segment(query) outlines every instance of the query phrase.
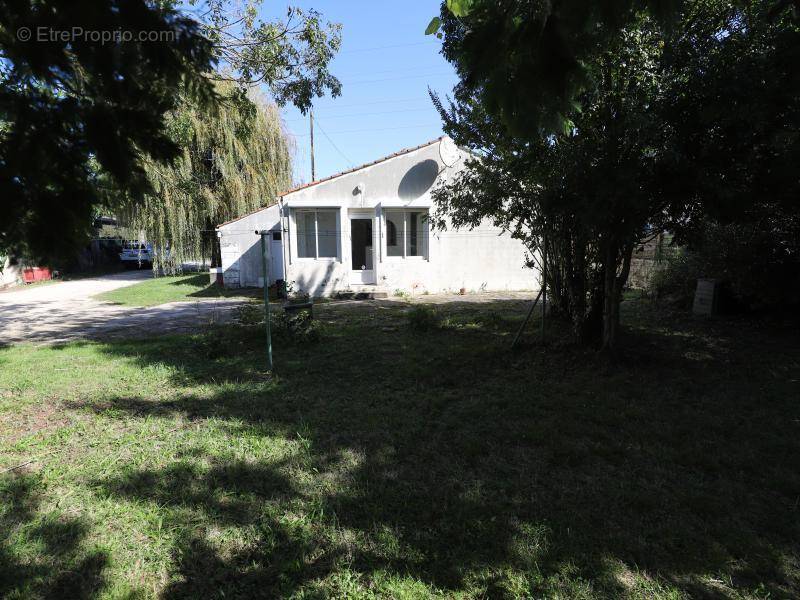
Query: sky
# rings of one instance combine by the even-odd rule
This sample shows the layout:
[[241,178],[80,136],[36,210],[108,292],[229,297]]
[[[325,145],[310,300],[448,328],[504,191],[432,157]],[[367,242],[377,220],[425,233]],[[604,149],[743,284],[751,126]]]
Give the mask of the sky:
[[[342,48],[330,65],[332,73],[342,82],[342,95],[334,99],[328,96],[314,102],[315,132],[315,162],[317,179],[375,160],[404,148],[419,145],[443,134],[441,120],[427,93],[428,86],[443,95],[450,93],[457,80],[453,69],[440,54],[440,41],[433,36],[425,36],[424,31],[432,17],[438,14],[440,3],[436,0],[371,1],[339,0],[293,1],[289,3],[304,9],[315,8],[327,21],[342,23]],[[311,181],[309,119],[292,106],[281,110],[289,134],[294,142],[294,172],[295,184]],[[267,0],[262,11],[265,18],[282,15],[286,5]]]

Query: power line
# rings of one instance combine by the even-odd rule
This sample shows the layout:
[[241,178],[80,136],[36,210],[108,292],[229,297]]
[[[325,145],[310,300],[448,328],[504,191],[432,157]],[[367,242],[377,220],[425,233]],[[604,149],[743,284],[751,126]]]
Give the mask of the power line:
[[389,99],[382,99],[369,102],[344,104],[335,104],[331,107],[342,108],[346,108],[362,106],[369,106],[378,104],[397,103],[410,102],[422,100],[429,100],[429,96],[419,96],[415,97],[402,99],[393,98]]
[[[397,67],[389,69],[379,70],[374,70],[354,72],[339,72],[333,73],[338,77],[355,77],[362,76],[366,74],[370,75],[386,73],[397,73],[419,71],[421,66],[417,65],[416,66],[406,67]],[[428,68],[440,67],[438,65],[429,65]]]
[[386,78],[370,80],[365,80],[346,82],[342,82],[343,86],[348,86],[385,82],[420,78],[451,74],[451,71],[443,71],[439,72],[391,78]]
[[[434,125],[424,124],[406,126],[383,128],[374,128],[350,130],[331,131],[332,134],[359,133],[360,132],[371,132],[386,131],[404,129],[427,128],[441,127],[441,122]],[[308,137],[308,134],[294,134],[290,132],[287,132],[288,135],[292,135],[294,137]]]
[[355,166],[353,162],[343,153],[328,135],[324,129],[321,125],[318,119],[314,119],[312,115],[312,119],[315,120],[320,130],[336,151],[340,154],[351,167]]
[[380,50],[399,48],[418,46],[437,44],[439,42],[433,41],[425,41],[421,42],[411,43],[380,46],[368,48],[362,48],[340,51],[339,54],[345,54],[366,52]]
[[[435,110],[435,107],[431,104],[429,107],[416,109],[405,109],[389,111],[370,112],[362,113],[352,113],[339,115],[325,116],[327,120],[332,119],[352,117],[356,117],[380,115],[414,112],[421,112]],[[292,119],[284,120],[287,122],[291,122],[304,121],[304,118],[299,118],[297,119]],[[318,123],[318,116],[317,121]]]

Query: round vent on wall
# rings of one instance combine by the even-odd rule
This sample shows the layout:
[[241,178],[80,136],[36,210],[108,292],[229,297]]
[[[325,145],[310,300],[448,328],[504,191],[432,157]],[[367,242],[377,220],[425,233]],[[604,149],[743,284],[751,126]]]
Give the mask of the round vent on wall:
[[460,152],[453,140],[448,137],[444,137],[440,143],[439,149],[440,157],[445,166],[452,167],[460,159]]

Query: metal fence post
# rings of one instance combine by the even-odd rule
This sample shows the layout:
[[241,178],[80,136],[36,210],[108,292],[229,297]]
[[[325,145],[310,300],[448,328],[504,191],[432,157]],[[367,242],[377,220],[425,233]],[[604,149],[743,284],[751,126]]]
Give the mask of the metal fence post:
[[267,246],[266,237],[271,232],[267,231],[255,232],[260,235],[261,241],[261,246],[264,294],[265,316],[266,339],[267,349],[267,366],[269,371],[273,370],[272,344],[271,335],[269,292],[269,262],[267,254]]

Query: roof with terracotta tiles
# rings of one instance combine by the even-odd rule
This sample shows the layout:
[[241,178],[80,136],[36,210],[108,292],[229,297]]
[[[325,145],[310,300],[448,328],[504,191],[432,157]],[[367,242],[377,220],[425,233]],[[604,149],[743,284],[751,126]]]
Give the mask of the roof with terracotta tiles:
[[[413,152],[441,141],[446,136],[441,136],[434,139],[413,147],[405,148],[396,152],[373,161],[329,176],[324,178],[307,183],[285,191],[277,196],[281,197],[337,178],[386,161],[399,156]],[[220,224],[217,228],[233,223],[274,205],[275,201],[269,204],[249,212],[238,217]]]

